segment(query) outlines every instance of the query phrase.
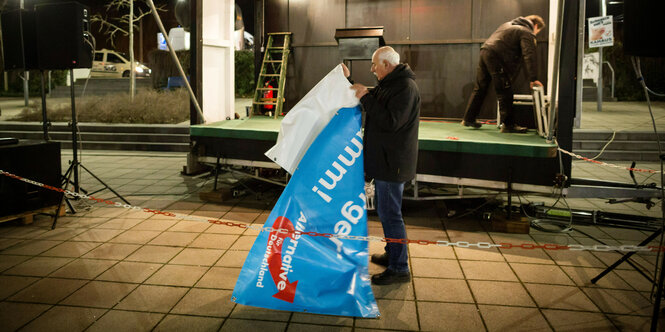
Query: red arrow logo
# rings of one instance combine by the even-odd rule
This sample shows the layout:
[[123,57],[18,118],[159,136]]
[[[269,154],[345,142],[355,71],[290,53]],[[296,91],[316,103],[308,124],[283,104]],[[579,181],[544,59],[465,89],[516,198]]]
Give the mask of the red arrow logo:
[[[288,272],[290,272],[289,268],[283,269],[282,254],[282,248],[286,237],[293,236],[291,235],[277,232],[276,230],[270,233],[269,239],[273,239],[271,249],[271,253],[268,259],[269,270],[275,285],[279,291],[272,297],[288,302],[293,303],[298,281],[290,282],[287,277]],[[272,228],[281,229],[286,229],[290,231],[295,231],[294,227],[291,221],[284,217],[280,216],[275,221]]]

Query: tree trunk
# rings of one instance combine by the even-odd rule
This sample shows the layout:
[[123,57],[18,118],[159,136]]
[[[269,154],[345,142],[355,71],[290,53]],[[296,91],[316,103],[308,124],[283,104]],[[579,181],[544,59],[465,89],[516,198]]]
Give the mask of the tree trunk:
[[143,50],[144,52],[143,37],[143,19],[139,20],[139,62],[143,63],[145,62],[144,57]]

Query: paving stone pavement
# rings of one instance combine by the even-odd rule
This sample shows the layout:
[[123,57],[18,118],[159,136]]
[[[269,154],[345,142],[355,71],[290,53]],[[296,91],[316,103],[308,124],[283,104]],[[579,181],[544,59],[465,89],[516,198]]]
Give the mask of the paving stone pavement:
[[[190,221],[179,221],[169,217],[107,206],[75,202],[79,208],[78,213],[61,217],[55,230],[50,230],[50,217],[40,215],[31,226],[12,222],[0,224],[0,330],[105,331],[373,331],[396,330],[431,331],[585,331],[641,331],[649,328],[652,305],[650,301],[651,285],[631,265],[623,264],[593,285],[590,280],[620,256],[613,252],[566,251],[510,249],[487,249],[408,245],[413,281],[399,286],[373,286],[382,316],[378,320],[318,315],[262,309],[235,304],[230,299],[235,282],[248,251],[257,235],[256,231]],[[232,199],[222,204],[201,201],[197,193],[212,188],[212,178],[204,176],[189,177],[179,174],[186,161],[186,154],[128,153],[85,151],[82,162],[134,205],[216,219],[260,225],[264,223],[278,195],[277,190]],[[453,202],[406,202],[404,212],[409,238],[429,240],[575,244],[593,245],[601,241],[612,245],[635,244],[650,234],[644,231],[575,224],[575,232],[549,233],[532,228],[530,234],[491,233],[487,223],[474,215],[459,219],[448,217]],[[660,204],[649,210],[636,203],[610,205],[599,199],[567,199],[571,207],[653,216],[660,216]],[[630,182],[628,172],[575,161],[572,175]],[[652,274],[657,256],[649,253],[637,255],[636,261]],[[369,214],[370,235],[382,236],[381,226],[375,214]],[[94,192],[99,184],[84,172],[81,186]],[[553,204],[557,198],[529,195],[519,198]],[[637,174],[638,181],[659,182],[656,176]],[[370,242],[370,252],[379,252],[384,244]],[[370,273],[381,272],[380,267],[370,263]],[[63,167],[72,156],[63,150]],[[637,165],[642,168],[656,168],[660,166],[652,163]],[[107,190],[97,196],[115,200]]]

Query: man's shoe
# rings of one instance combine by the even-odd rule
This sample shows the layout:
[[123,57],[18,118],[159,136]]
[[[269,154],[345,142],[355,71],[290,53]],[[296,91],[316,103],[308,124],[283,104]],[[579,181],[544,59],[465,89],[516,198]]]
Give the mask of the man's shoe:
[[501,127],[500,132],[503,133],[526,133],[528,128],[517,125],[508,125],[502,124]]
[[389,258],[387,253],[385,252],[382,254],[373,254],[371,257],[371,262],[376,264],[379,265],[386,267],[389,265]]
[[481,128],[482,126],[483,125],[479,122],[478,121],[468,122],[464,120],[461,123],[463,126],[470,127],[477,129]]
[[405,283],[410,281],[410,272],[395,272],[387,268],[384,272],[372,276],[371,279],[372,284],[379,285],[388,285],[392,284]]

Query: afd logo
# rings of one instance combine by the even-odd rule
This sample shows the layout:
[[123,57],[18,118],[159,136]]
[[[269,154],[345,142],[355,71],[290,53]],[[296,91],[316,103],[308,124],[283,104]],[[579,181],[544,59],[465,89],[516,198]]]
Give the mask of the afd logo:
[[[298,281],[288,280],[289,273],[293,272],[293,268],[292,263],[301,235],[290,233],[288,234],[272,231],[269,236],[265,254],[259,272],[256,287],[263,288],[265,275],[269,274],[278,291],[273,297],[286,302],[293,303],[295,297]],[[303,232],[307,221],[302,211],[295,226],[288,218],[281,216],[277,217],[272,227],[275,229],[285,229],[291,232],[295,230]]]

